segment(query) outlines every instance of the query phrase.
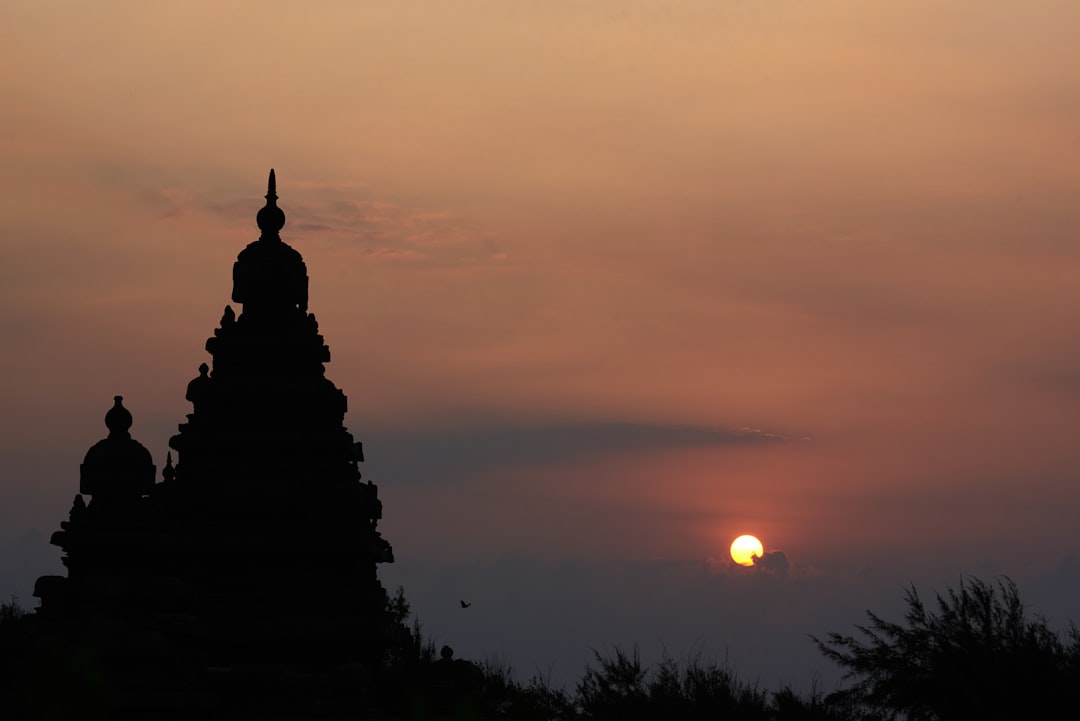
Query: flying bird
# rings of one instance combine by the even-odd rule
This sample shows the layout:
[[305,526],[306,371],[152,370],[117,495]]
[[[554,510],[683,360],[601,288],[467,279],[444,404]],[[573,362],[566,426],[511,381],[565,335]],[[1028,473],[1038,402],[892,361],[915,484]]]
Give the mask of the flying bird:
[[473,603],[469,602],[468,603],[461,599],[460,604],[461,608],[467,608],[471,606],[472,604]]

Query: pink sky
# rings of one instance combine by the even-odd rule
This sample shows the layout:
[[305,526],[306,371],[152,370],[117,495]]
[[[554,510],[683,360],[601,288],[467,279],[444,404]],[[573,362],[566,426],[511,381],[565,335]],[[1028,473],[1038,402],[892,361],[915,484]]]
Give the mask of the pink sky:
[[[119,393],[136,418],[133,432],[162,465],[168,438],[190,407],[182,398],[230,293],[232,259],[252,239],[268,168],[275,167],[288,222],[282,236],[306,257],[312,306],[334,355],[327,374],[350,398],[349,428],[364,444],[387,511],[381,527],[400,560],[383,578],[405,586],[431,630],[473,654],[506,653],[525,668],[559,650],[513,636],[511,599],[500,597],[508,628],[451,614],[447,594],[494,598],[492,587],[554,582],[614,617],[645,613],[639,625],[595,625],[589,643],[628,641],[600,633],[682,637],[636,593],[650,573],[576,587],[562,564],[645,563],[706,563],[709,589],[670,582],[699,630],[740,664],[741,634],[705,610],[772,592],[761,632],[781,647],[859,619],[868,597],[898,599],[906,582],[955,583],[962,574],[1010,573],[1053,615],[1080,602],[1075,525],[1080,508],[1080,202],[1080,6],[1070,0],[898,1],[601,0],[595,3],[419,0],[407,3],[6,3],[0,14],[0,217],[4,221],[0,319],[5,348],[0,385],[0,586],[29,599],[34,577],[58,569],[58,551],[46,544],[76,493],[81,455],[105,433],[101,418]],[[782,594],[710,565],[739,533],[753,532],[792,561]],[[769,660],[746,657],[751,673],[770,673]]]

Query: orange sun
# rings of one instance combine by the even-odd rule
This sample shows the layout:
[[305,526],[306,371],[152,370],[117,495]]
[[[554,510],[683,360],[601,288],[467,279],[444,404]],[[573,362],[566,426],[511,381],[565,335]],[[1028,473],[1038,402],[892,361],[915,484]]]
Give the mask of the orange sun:
[[752,535],[741,535],[733,541],[730,547],[730,553],[733,561],[738,564],[744,566],[753,566],[756,558],[762,557],[763,553],[763,546],[760,540]]

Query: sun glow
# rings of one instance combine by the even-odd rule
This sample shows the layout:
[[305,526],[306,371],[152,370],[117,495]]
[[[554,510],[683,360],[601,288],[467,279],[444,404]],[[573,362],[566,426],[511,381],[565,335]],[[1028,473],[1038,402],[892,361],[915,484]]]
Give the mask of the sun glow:
[[741,535],[733,541],[730,547],[730,553],[733,561],[738,564],[744,566],[753,566],[756,558],[762,557],[763,553],[763,546],[760,540],[752,535]]

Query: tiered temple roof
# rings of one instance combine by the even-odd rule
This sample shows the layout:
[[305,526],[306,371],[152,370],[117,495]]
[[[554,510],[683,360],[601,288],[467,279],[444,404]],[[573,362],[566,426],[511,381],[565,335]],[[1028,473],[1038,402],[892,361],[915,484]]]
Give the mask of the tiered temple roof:
[[128,434],[133,419],[118,397],[105,419],[110,436],[88,450],[71,516],[52,540],[64,550],[68,577],[42,577],[35,588],[42,628],[77,643],[88,639],[100,647],[104,666],[135,707],[159,702],[161,697],[130,689],[158,688],[163,675],[201,690],[185,697],[192,707],[237,704],[249,710],[289,686],[292,702],[270,702],[261,713],[265,718],[293,703],[301,705],[356,696],[356,690],[334,696],[330,680],[369,672],[384,654],[395,632],[386,614],[387,596],[376,575],[376,564],[393,561],[391,548],[376,529],[382,510],[375,485],[360,478],[361,449],[343,424],[347,397],[324,374],[330,355],[314,315],[308,312],[308,275],[301,254],[280,239],[286,216],[277,205],[275,174],[271,169],[265,206],[257,214],[261,237],[241,251],[234,266],[232,300],[243,307],[238,316],[229,305],[206,347],[212,358],[188,385],[186,397],[194,407],[168,444],[178,454],[175,466],[170,453],[158,484],[149,452]]

